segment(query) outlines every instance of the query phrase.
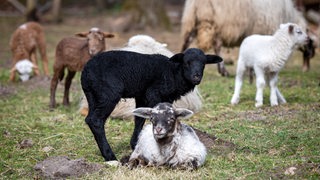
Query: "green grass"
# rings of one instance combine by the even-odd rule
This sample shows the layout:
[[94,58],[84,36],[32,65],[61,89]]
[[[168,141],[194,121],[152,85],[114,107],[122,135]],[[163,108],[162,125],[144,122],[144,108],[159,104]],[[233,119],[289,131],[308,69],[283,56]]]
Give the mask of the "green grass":
[[[277,107],[270,107],[268,87],[264,93],[264,106],[258,109],[254,107],[255,85],[250,85],[247,79],[243,86],[239,105],[233,107],[229,103],[233,92],[234,82],[234,77],[225,78],[218,75],[215,66],[210,65],[206,67],[204,79],[199,87],[204,100],[203,110],[185,122],[191,125],[216,136],[220,139],[235,144],[235,149],[227,146],[217,146],[210,150],[204,166],[193,172],[163,168],[141,168],[130,170],[125,167],[107,167],[101,172],[85,176],[84,179],[270,179],[320,179],[320,100],[319,73],[320,63],[318,54],[311,62],[312,66],[310,72],[301,73],[301,54],[295,53],[280,74],[279,81],[279,87],[288,103]],[[74,158],[86,158],[89,162],[104,163],[91,132],[83,120],[85,119],[77,113],[79,100],[81,96],[80,77],[79,72],[73,81],[71,95],[71,106],[67,108],[61,105],[63,85],[59,85],[57,96],[58,108],[51,112],[48,107],[50,80],[36,79],[26,83],[8,83],[10,60],[10,52],[7,44],[11,30],[17,26],[19,19],[14,22],[10,22],[10,27],[3,28],[5,36],[1,36],[0,48],[2,52],[0,62],[0,89],[2,93],[0,99],[0,179],[29,179],[38,178],[33,169],[36,163],[48,157],[64,155]],[[127,120],[111,119],[106,122],[108,140],[119,159],[131,152],[129,143],[133,128],[133,121]],[[56,25],[46,25],[49,58],[51,68],[53,62],[55,45],[59,39],[74,32],[74,28],[70,27],[65,24]],[[33,146],[21,149],[17,144],[26,139],[33,140]],[[291,167],[297,168],[294,175],[285,175],[285,170]],[[227,67],[231,74],[234,75],[235,65]],[[53,147],[52,151],[44,152],[43,147]],[[85,30],[88,26],[82,24],[78,29]],[[6,24],[1,19],[1,25]]]

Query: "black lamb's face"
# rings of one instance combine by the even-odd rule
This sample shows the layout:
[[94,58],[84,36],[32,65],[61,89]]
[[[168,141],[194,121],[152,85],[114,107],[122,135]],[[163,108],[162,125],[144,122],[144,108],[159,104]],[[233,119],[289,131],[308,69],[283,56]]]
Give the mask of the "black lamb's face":
[[196,85],[200,84],[201,81],[203,76],[203,72],[205,67],[206,61],[206,56],[203,54],[191,54],[193,53],[188,54],[186,53],[184,57],[183,64],[184,75],[186,79],[194,85]]

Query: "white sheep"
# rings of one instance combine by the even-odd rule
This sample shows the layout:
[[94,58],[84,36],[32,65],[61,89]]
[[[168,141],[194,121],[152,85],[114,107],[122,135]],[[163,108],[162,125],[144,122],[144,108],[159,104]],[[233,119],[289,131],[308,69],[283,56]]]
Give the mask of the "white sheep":
[[[181,22],[181,32],[184,43],[182,49],[182,51],[188,47],[194,38],[197,40],[197,47],[205,51],[213,48],[216,54],[219,55],[222,47],[235,47],[240,45],[244,38],[252,34],[271,35],[277,30],[280,24],[290,22],[299,24],[305,31],[307,27],[306,22],[302,15],[294,6],[292,0],[201,0],[201,2],[196,0],[186,0],[183,15]],[[219,65],[219,72],[223,75],[228,75],[228,73],[224,66],[223,61]],[[315,48],[311,46],[302,49],[307,52],[309,48]],[[308,52],[303,55],[310,58]],[[308,67],[304,67],[305,70]]]
[[[160,43],[153,38],[147,35],[135,35],[129,39],[127,45],[119,50],[123,50],[137,52],[147,54],[160,54],[164,55],[168,57],[172,57],[173,53],[166,48],[167,44]],[[197,86],[194,89],[194,90],[183,96],[178,100],[174,102],[173,106],[176,107],[186,108],[192,110],[193,112],[197,112],[201,109],[202,105],[202,98],[198,89]],[[135,107],[135,100],[131,98],[126,98],[128,99],[123,99],[119,102],[114,110],[111,115],[111,117],[116,118],[127,119],[132,117],[132,112]],[[79,113],[86,116],[88,113],[88,105],[87,100],[84,95],[82,99],[81,98]]]
[[202,142],[201,142],[193,129],[189,126],[180,122],[179,119],[184,119],[192,116],[193,112],[187,109],[181,108],[174,108],[170,103],[160,103],[153,108],[138,108],[133,111],[134,115],[150,119],[152,124],[146,125],[140,134],[138,142],[133,152],[130,157],[128,164],[130,168],[137,166],[168,166],[172,168],[194,169],[204,164],[206,156],[206,149]]
[[238,104],[240,96],[240,92],[244,74],[247,68],[253,68],[256,75],[256,85],[257,89],[255,106],[260,108],[263,104],[263,92],[266,82],[265,77],[268,77],[270,89],[270,101],[272,107],[287,102],[280,92],[277,86],[278,76],[279,72],[283,67],[295,48],[308,42],[308,37],[301,27],[296,24],[290,23],[285,24],[281,24],[279,29],[275,32],[273,36],[265,35],[253,35],[246,37],[240,47],[235,83],[235,90],[230,104]]

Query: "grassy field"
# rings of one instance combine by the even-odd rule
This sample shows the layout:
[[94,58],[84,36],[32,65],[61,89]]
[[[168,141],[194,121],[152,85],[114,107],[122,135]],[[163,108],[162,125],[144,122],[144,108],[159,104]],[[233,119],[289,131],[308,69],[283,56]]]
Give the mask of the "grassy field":
[[[295,53],[280,74],[279,87],[288,103],[277,107],[270,107],[269,98],[269,89],[265,90],[263,108],[254,108],[255,85],[249,85],[248,80],[244,83],[239,106],[233,106],[229,103],[233,92],[234,82],[235,65],[226,66],[233,76],[227,78],[219,76],[215,65],[206,66],[204,78],[199,88],[203,97],[203,107],[202,111],[184,122],[235,145],[234,147],[218,145],[210,149],[204,166],[194,171],[173,170],[165,168],[142,168],[130,170],[125,167],[106,167],[100,172],[85,176],[84,179],[320,179],[320,173],[320,68],[319,53],[311,62],[312,66],[310,71],[306,73],[301,72],[302,61],[300,53]],[[0,19],[1,32],[0,41],[0,168],[0,179],[33,179],[38,177],[33,168],[37,162],[41,161],[48,157],[64,155],[74,159],[79,158],[84,158],[88,161],[103,164],[103,159],[91,133],[84,121],[84,117],[77,112],[79,101],[81,97],[80,74],[78,73],[73,81],[71,93],[71,106],[67,108],[61,105],[63,86],[63,82],[59,85],[57,93],[57,101],[60,105],[53,111],[48,110],[50,81],[42,77],[33,78],[29,82],[8,83],[11,53],[8,44],[11,33],[23,20],[15,18]],[[91,19],[87,17],[80,18],[70,18],[57,25],[51,24],[45,25],[47,44],[47,50],[50,61],[50,69],[52,73],[55,46],[62,37],[68,36],[80,31],[84,31],[98,23],[102,29],[108,29],[102,17]],[[133,121],[114,119],[109,119],[106,124],[108,139],[118,159],[131,152],[129,144],[131,134],[133,130]],[[168,48],[176,52],[180,45],[178,30],[171,32],[133,32],[122,35],[109,43],[113,46],[120,46],[126,42],[127,38],[136,33],[145,33],[153,36],[161,42],[168,42]],[[32,141],[32,146],[26,148],[20,144],[25,140]],[[50,147],[49,151],[43,149]]]

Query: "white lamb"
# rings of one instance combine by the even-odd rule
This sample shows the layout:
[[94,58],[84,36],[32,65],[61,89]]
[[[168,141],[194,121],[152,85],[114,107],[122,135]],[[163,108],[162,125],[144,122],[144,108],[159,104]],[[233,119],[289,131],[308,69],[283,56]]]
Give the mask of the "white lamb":
[[275,32],[273,36],[265,35],[252,35],[245,38],[240,47],[236,78],[235,79],[235,90],[231,102],[232,105],[238,104],[244,74],[247,68],[253,68],[256,75],[256,85],[257,89],[256,94],[256,101],[255,106],[260,108],[263,104],[263,90],[266,83],[265,76],[267,77],[270,88],[270,100],[271,106],[276,106],[279,104],[286,103],[286,100],[280,92],[277,86],[278,76],[279,71],[282,69],[295,48],[300,45],[306,44],[308,41],[308,37],[301,27],[296,24],[290,23],[285,24],[281,24],[279,29]]
[[189,126],[180,122],[179,119],[187,118],[192,116],[193,112],[187,109],[181,108],[174,108],[170,103],[160,103],[153,108],[138,108],[134,110],[133,114],[141,117],[150,119],[152,123],[145,126],[143,130],[141,131],[138,142],[133,152],[130,157],[128,165],[131,168],[138,166],[167,166],[172,168],[193,169],[197,168],[205,163],[206,149],[202,142],[201,142],[193,129]]

